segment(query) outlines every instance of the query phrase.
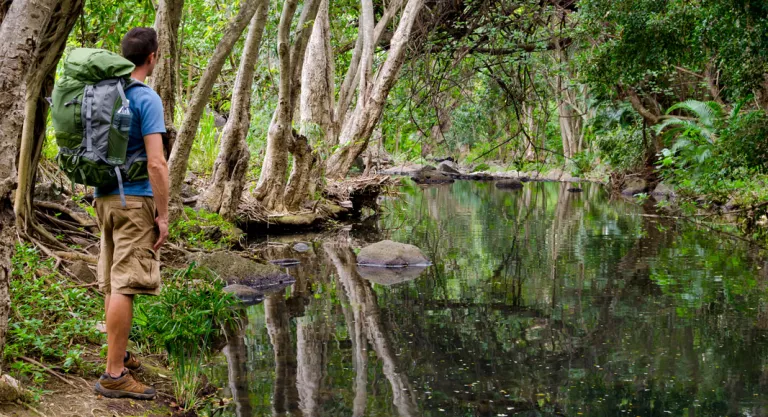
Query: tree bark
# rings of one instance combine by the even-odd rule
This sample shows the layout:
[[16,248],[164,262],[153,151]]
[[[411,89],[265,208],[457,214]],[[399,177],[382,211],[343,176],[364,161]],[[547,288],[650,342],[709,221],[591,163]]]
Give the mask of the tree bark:
[[248,33],[234,89],[231,110],[220,141],[220,149],[214,166],[211,185],[204,191],[199,204],[211,212],[217,212],[226,219],[233,220],[236,214],[245,185],[247,168],[250,158],[250,152],[246,141],[250,125],[251,90],[256,66],[267,17],[269,4],[268,0],[257,0],[258,8],[250,24]]
[[307,45],[314,25],[308,25],[315,20],[320,4],[320,0],[307,0],[297,26],[300,30],[292,47],[289,36],[298,0],[285,0],[278,29],[278,51],[280,75],[278,103],[268,130],[267,147],[260,177],[254,194],[268,210],[281,212],[285,210],[286,173],[288,162],[288,153],[291,149],[300,151],[303,146],[294,146],[294,135],[292,127],[294,113],[299,96],[300,88],[301,70]]
[[15,224],[15,216],[12,210],[11,193],[17,181],[17,159],[23,125],[27,90],[27,79],[30,68],[34,67],[39,45],[46,41],[40,37],[44,33],[58,3],[56,0],[31,0],[12,2],[4,14],[0,26],[0,101],[0,112],[3,116],[0,120],[0,238],[4,243],[0,248],[0,353],[5,345],[10,307],[9,287],[12,268],[11,259],[14,249],[13,244],[17,239]]
[[335,124],[333,110],[334,78],[334,65],[330,42],[330,32],[328,0],[322,0],[317,15],[305,54],[305,59],[302,67],[300,101],[300,135],[294,135],[294,142],[290,149],[294,161],[284,196],[287,211],[297,211],[310,195],[310,191],[316,188],[316,183],[323,176],[319,161],[319,153],[312,150],[312,143],[324,143],[327,147],[330,140],[335,137]]
[[[388,93],[394,85],[397,75],[405,60],[405,48],[410,39],[414,22],[424,4],[424,0],[409,0],[404,10],[390,46],[390,50],[385,61],[380,68],[373,84],[369,95],[361,91],[357,107],[341,131],[340,140],[341,147],[330,157],[326,165],[326,171],[330,177],[339,178],[345,177],[357,156],[365,149],[375,126],[379,122]],[[368,85],[362,81],[360,85]]]
[[164,117],[169,143],[172,149],[177,134],[174,124],[177,86],[179,80],[178,67],[178,62],[180,58],[178,37],[185,0],[159,0],[155,21],[155,28],[158,34],[158,62],[151,78],[151,86],[159,95],[163,103]]
[[26,87],[25,114],[20,143],[18,165],[18,185],[15,198],[14,208],[17,226],[24,231],[31,225],[48,241],[54,240],[54,236],[35,223],[32,212],[35,175],[45,139],[47,116],[49,107],[45,97],[50,97],[53,87],[56,68],[64,50],[68,36],[80,15],[84,5],[84,0],[61,0],[56,6],[45,31],[41,36],[34,62],[28,71]]
[[256,12],[259,2],[252,0],[245,0],[241,5],[240,9],[228,26],[224,34],[216,47],[207,67],[199,81],[185,113],[185,117],[169,159],[170,173],[170,197],[174,208],[173,212],[178,213],[181,206],[181,200],[180,195],[183,182],[186,175],[190,152],[199,126],[200,120],[213,88],[214,83],[233,47]]

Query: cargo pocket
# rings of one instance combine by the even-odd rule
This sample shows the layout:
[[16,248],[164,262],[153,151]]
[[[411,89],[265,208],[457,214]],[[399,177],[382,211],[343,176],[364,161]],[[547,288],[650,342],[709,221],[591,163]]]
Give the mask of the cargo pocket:
[[134,266],[128,286],[133,289],[143,289],[152,290],[156,289],[160,286],[161,282],[158,256],[154,250],[149,248],[135,247],[132,251]]

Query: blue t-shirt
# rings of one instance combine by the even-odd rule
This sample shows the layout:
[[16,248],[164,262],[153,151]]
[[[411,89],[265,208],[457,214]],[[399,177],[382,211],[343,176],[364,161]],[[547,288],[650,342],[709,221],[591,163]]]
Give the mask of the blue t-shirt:
[[[166,133],[162,103],[158,94],[150,88],[142,86],[135,86],[126,91],[126,97],[129,101],[132,114],[132,119],[129,131],[129,139],[127,149],[127,156],[131,155],[138,151],[146,154],[144,137],[150,134],[159,133]],[[149,197],[153,196],[150,180],[134,181],[124,181],[124,195]],[[119,188],[117,186],[106,188],[96,188],[95,193],[96,197],[119,194]]]

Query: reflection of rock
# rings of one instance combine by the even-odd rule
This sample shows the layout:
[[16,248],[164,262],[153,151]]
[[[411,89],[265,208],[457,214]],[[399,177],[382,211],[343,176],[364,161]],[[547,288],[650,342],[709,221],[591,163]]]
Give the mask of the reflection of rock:
[[233,284],[224,288],[223,291],[225,292],[234,294],[237,298],[241,300],[246,306],[253,305],[260,303],[264,298],[263,294],[259,291],[247,286],[239,284]]
[[381,267],[363,266],[358,266],[358,271],[361,276],[367,280],[382,285],[393,285],[416,279],[426,270],[425,266],[394,268]]
[[576,187],[572,187],[567,189],[568,192],[578,193],[583,191],[583,189],[581,188]]
[[523,188],[523,183],[518,180],[514,179],[510,179],[508,180],[502,180],[495,183],[495,187],[501,189],[503,189],[514,190]]
[[389,240],[385,240],[365,247],[361,250],[357,258],[358,264],[366,266],[381,266],[392,267],[415,266],[421,266],[428,265],[429,261],[420,249],[413,245],[406,244],[395,242]]
[[300,260],[292,258],[287,258],[285,259],[274,259],[269,261],[270,263],[283,267],[287,267],[294,266],[300,264]]
[[200,267],[206,268],[214,272],[230,284],[239,284],[248,286],[261,291],[269,291],[287,286],[295,281],[292,277],[284,273],[281,269],[274,265],[270,264],[262,264],[229,252],[214,252],[214,253],[198,255],[195,260]]

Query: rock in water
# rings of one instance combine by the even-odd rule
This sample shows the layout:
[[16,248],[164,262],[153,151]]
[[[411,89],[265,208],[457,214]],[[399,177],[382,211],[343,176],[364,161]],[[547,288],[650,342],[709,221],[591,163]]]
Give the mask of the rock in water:
[[393,285],[413,280],[420,277],[421,275],[427,268],[426,266],[415,266],[399,268],[387,268],[368,266],[358,266],[358,272],[363,278],[372,282],[383,285]]
[[511,190],[522,189],[524,184],[520,181],[515,179],[508,179],[510,180],[505,180],[499,181],[495,183],[495,187],[499,189],[506,189]]
[[422,170],[411,177],[413,181],[419,184],[433,184],[450,183],[454,182],[454,179],[442,173],[435,170]]
[[308,244],[301,242],[297,243],[293,246],[293,248],[294,250],[301,253],[306,252],[310,250],[310,246]]
[[244,258],[234,253],[221,251],[208,254],[200,254],[195,259],[197,263],[200,267],[206,268],[216,273],[229,284],[239,284],[247,286],[263,292],[275,289],[283,288],[295,281],[291,276],[285,273],[277,266],[267,263],[262,264],[249,259]]
[[457,165],[453,162],[449,161],[443,161],[437,166],[437,170],[444,173],[451,174],[460,174],[460,172]]
[[269,262],[275,265],[283,267],[287,267],[299,265],[301,262],[297,259],[291,258],[287,258],[285,259],[277,259],[269,260]]
[[636,178],[625,180],[624,187],[621,193],[624,195],[632,196],[638,194],[646,192],[648,187],[646,180]]
[[358,264],[362,266],[389,267],[426,266],[430,264],[429,260],[418,247],[412,245],[395,242],[389,240],[385,240],[365,247],[361,250],[357,257]]
[[583,190],[582,188],[574,187],[566,189],[568,192],[577,193],[582,192]]

